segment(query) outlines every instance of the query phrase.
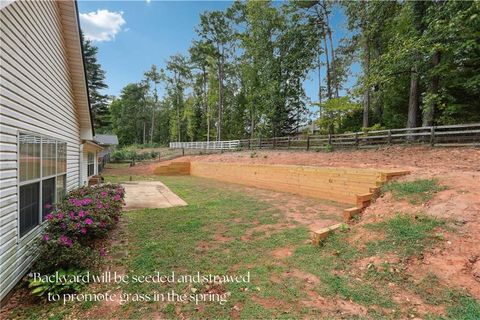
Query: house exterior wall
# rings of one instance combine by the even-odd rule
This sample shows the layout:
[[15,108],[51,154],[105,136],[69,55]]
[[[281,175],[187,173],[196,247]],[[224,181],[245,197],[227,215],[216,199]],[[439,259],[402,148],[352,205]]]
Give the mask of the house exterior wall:
[[58,139],[67,142],[67,167],[66,186],[69,191],[80,184],[80,127],[72,93],[71,79],[66,54],[58,3],[52,1],[16,1],[1,9],[0,14],[1,45],[0,60],[0,179],[0,301],[27,271],[34,257],[31,248],[42,227],[38,226],[24,237],[19,238],[18,195],[18,132],[28,132]]

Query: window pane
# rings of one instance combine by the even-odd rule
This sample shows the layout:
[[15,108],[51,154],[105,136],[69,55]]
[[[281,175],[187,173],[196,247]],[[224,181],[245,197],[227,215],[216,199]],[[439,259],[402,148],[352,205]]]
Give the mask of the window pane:
[[62,176],[57,176],[56,189],[56,193],[57,197],[56,198],[56,202],[60,202],[65,196],[66,192],[66,175],[60,175]]
[[52,139],[47,138],[43,138],[42,141],[42,177],[54,175],[56,172],[55,168],[56,162],[56,141]]
[[51,178],[42,181],[42,221],[43,221],[46,215],[52,211],[52,207],[55,201],[55,178]]
[[66,165],[67,159],[67,144],[64,142],[58,142],[57,145],[57,173],[65,173],[66,171],[67,163]]
[[94,162],[94,154],[89,152],[88,155],[88,164],[93,164]]
[[41,139],[35,136],[26,134],[20,134],[19,139],[20,164],[19,169],[20,173],[19,174],[21,182],[36,179],[40,177],[40,145]]
[[88,176],[92,176],[94,173],[94,153],[90,153],[89,151],[88,155],[87,164],[87,174]]
[[20,224],[20,236],[24,235],[38,225],[39,221],[39,182],[31,184],[25,185],[20,187],[20,218],[19,216]]

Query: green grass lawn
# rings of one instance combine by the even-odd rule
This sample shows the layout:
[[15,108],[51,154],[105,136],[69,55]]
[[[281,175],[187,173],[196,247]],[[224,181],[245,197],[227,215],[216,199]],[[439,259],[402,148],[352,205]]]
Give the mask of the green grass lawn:
[[444,186],[440,186],[437,179],[416,179],[418,180],[401,182],[394,181],[387,183],[382,189],[383,192],[392,192],[395,199],[402,200],[408,200],[412,204],[418,204],[426,202],[432,198],[434,194],[447,188]]
[[[411,219],[401,215],[375,225],[368,225],[365,229],[379,237],[362,245],[354,240],[357,229],[345,230],[331,237],[319,247],[313,247],[309,242],[309,233],[305,225],[291,224],[280,210],[239,188],[223,188],[219,182],[187,176],[167,177],[147,177],[133,176],[133,180],[158,178],[190,205],[165,209],[147,209],[127,212],[116,242],[111,251],[110,264],[131,276],[153,274],[157,271],[168,274],[173,271],[177,274],[245,274],[250,271],[250,283],[208,285],[176,283],[172,284],[142,284],[136,283],[120,284],[108,290],[131,294],[175,291],[180,294],[205,293],[229,294],[226,304],[215,302],[203,303],[131,302],[109,309],[108,318],[148,319],[157,316],[164,318],[237,318],[249,319],[292,318],[401,319],[419,315],[408,306],[398,304],[394,298],[399,291],[419,295],[426,305],[445,305],[443,318],[435,314],[425,315],[432,319],[477,319],[480,314],[480,304],[465,293],[436,284],[436,300],[425,293],[425,283],[434,283],[434,277],[419,283],[412,280],[404,270],[404,260],[434,245],[441,245],[442,239],[435,236],[437,229],[443,227],[443,222],[429,218]],[[29,306],[18,310],[15,316],[26,318],[79,318],[83,313],[96,318],[103,307],[100,303],[83,303],[74,307],[55,304]],[[401,257],[399,261],[361,269],[354,262],[376,255],[396,254]],[[344,310],[345,304],[358,311],[357,316]],[[108,176],[107,180],[116,182],[130,178]],[[289,253],[280,257],[274,253],[280,249]],[[282,229],[278,225],[289,225]],[[94,288],[101,291],[107,288]]]

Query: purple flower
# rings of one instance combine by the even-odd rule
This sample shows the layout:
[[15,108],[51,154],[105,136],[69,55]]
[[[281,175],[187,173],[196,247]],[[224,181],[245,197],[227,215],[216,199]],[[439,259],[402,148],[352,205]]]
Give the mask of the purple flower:
[[81,218],[85,217],[86,213],[85,211],[79,211],[78,216]]
[[52,220],[54,218],[53,214],[50,213],[46,215],[46,219],[48,220]]
[[85,228],[81,228],[80,232],[83,234],[86,234],[87,233],[87,229]]
[[118,194],[117,194],[112,198],[116,201],[120,201],[121,200],[121,196]]
[[75,213],[72,211],[69,212],[70,219],[74,220],[75,218]]
[[106,224],[104,221],[100,221],[99,225],[102,229],[103,228],[107,225]]
[[87,225],[91,225],[93,222],[93,220],[91,218],[87,218],[86,220],[85,218],[85,222]]
[[103,206],[100,202],[97,206],[98,209],[102,209],[103,207]]
[[68,237],[64,235],[61,235],[59,238],[59,243],[66,246],[71,247],[73,243],[72,240]]
[[52,205],[51,204],[47,204],[44,206],[47,210],[48,209],[52,208]]
[[106,252],[105,248],[100,248],[99,252],[100,254],[100,256],[106,256]]
[[59,212],[56,217],[58,218],[56,219],[62,220],[64,218],[64,214],[60,212]]
[[62,222],[61,225],[60,225],[62,229],[66,229],[66,224]]
[[45,241],[49,241],[50,239],[50,237],[48,233],[45,233],[43,236],[43,240]]
[[102,197],[106,197],[107,196],[107,192],[106,191],[102,191],[101,194]]

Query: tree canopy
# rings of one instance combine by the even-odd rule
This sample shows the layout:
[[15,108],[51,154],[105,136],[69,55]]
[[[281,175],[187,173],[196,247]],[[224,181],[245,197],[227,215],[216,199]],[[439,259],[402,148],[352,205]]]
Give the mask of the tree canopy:
[[[480,3],[472,1],[381,1],[342,1],[334,2],[320,0],[284,2],[258,1],[235,2],[225,11],[203,12],[189,51],[169,57],[164,71],[153,65],[140,82],[127,85],[109,107],[111,115],[111,130],[119,136],[121,144],[155,142],[165,144],[171,141],[200,141],[279,136],[297,134],[304,123],[315,121],[323,132],[337,133],[371,127],[390,128],[438,125],[480,121]],[[89,82],[94,102],[92,106],[100,128],[105,117],[105,98],[98,93],[103,87],[104,74],[94,60],[96,49],[87,43]],[[318,77],[318,95],[313,101],[306,96],[304,82],[312,76]],[[344,23],[348,31],[341,40],[332,24],[333,15],[344,17]],[[362,66],[354,87],[347,87],[347,81],[354,63]],[[158,87],[163,88],[161,97]]]

